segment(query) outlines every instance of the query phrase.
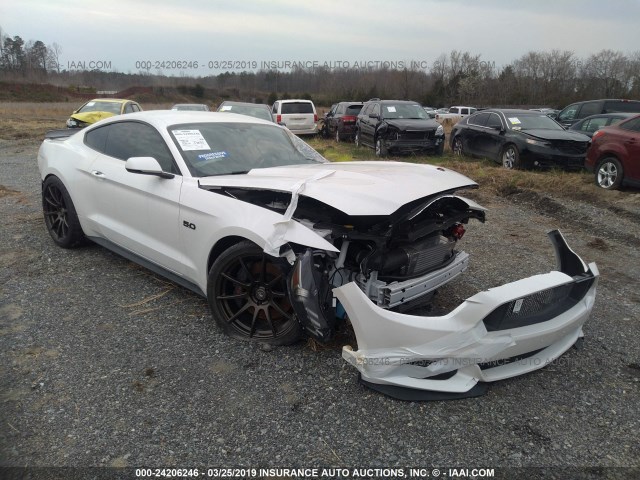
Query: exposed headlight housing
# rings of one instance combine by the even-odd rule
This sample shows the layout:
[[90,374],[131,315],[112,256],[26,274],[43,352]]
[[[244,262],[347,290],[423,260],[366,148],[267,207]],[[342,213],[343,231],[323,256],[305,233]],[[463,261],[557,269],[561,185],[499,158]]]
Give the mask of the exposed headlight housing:
[[69,118],[66,122],[67,127],[70,128],[75,128],[78,126],[78,122],[74,119],[73,118]]
[[444,129],[442,125],[439,125],[436,130],[435,134],[436,136],[440,136],[444,135]]
[[526,143],[533,145],[546,147],[550,145],[550,143],[546,141],[530,139],[526,139]]

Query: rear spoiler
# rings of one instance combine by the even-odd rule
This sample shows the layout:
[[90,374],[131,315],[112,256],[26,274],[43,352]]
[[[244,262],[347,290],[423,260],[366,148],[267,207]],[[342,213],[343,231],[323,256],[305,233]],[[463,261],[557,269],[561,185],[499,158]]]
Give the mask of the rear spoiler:
[[45,133],[45,139],[54,139],[67,138],[81,130],[75,129],[66,128],[64,129],[50,130]]

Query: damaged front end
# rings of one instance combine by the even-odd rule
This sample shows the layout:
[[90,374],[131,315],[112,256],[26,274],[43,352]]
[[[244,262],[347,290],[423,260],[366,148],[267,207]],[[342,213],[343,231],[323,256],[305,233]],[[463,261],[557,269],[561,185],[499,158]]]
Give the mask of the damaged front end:
[[[467,268],[469,255],[456,249],[458,240],[465,234],[464,224],[473,218],[484,221],[484,209],[470,200],[451,195],[445,195],[407,206],[393,216],[370,219],[349,218],[351,224],[346,224],[338,217],[313,223],[301,218],[297,219],[337,247],[338,253],[329,252],[288,244],[289,251],[284,255],[296,258],[289,279],[289,297],[298,319],[308,335],[322,342],[330,341],[338,320],[346,316],[344,309],[332,294],[333,289],[352,282],[371,303],[382,309],[407,309],[430,300],[434,291],[460,274]],[[295,215],[304,215],[309,200],[301,201]]]
[[568,246],[558,230],[548,233],[556,252],[558,270],[517,281],[481,292],[469,298],[449,314],[437,317],[407,315],[383,309],[373,304],[354,282],[335,288],[334,293],[347,312],[356,335],[358,351],[348,346],[343,347],[343,358],[359,370],[362,383],[373,389],[402,400],[423,400],[461,398],[483,394],[487,388],[484,383],[513,377],[544,367],[564,353],[583,335],[582,326],[589,316],[595,300],[598,270],[594,263],[587,266]]

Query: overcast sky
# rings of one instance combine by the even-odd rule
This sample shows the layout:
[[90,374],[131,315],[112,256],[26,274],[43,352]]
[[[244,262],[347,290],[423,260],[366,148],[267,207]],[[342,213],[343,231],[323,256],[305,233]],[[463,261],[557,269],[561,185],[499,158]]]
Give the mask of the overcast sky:
[[[604,49],[620,50],[625,53],[640,50],[640,0],[545,0],[527,1],[505,0],[315,0],[247,0],[229,1],[207,0],[19,0],[1,0],[0,5],[0,26],[4,35],[19,35],[25,40],[40,40],[49,45],[55,42],[62,46],[61,64],[64,69],[80,62],[99,62],[121,72],[136,72],[139,61],[197,61],[200,68],[185,70],[184,74],[197,76],[220,73],[209,67],[209,62],[234,61],[231,68],[241,72],[242,67],[274,61],[323,62],[365,62],[378,61],[407,62],[414,60],[431,65],[440,54],[456,50],[468,51],[499,67],[532,50],[570,49],[580,58]],[[180,71],[165,67],[162,73],[179,76]]]

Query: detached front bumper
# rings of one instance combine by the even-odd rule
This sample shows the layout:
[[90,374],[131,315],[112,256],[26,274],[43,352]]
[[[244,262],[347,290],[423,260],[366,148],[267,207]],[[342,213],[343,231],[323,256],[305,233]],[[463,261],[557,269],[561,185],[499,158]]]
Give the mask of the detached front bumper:
[[534,276],[481,292],[469,298],[449,314],[440,317],[414,316],[389,311],[374,305],[353,282],[333,290],[348,314],[356,335],[359,350],[355,351],[349,346],[343,347],[343,358],[359,370],[363,384],[404,401],[477,396],[487,390],[478,382],[490,382],[516,376],[542,368],[568,350],[582,334],[582,326],[589,316],[594,303],[599,272],[595,264],[586,265],[569,247],[558,230],[548,233],[555,249],[559,270]]

